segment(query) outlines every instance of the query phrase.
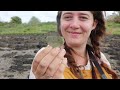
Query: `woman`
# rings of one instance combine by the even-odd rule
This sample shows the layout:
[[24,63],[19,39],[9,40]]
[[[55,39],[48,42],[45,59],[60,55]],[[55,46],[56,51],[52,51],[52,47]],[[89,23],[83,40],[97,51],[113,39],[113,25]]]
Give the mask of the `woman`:
[[64,38],[65,42],[64,41],[64,45],[62,48],[58,47],[54,48],[48,45],[47,47],[41,49],[36,55],[33,61],[31,69],[29,78],[32,79],[79,79],[117,79],[117,75],[116,74],[111,68],[110,64],[103,53],[100,50],[100,42],[99,42],[101,38],[105,33],[105,23],[103,13],[102,11],[58,11],[57,20],[57,25],[59,34]]

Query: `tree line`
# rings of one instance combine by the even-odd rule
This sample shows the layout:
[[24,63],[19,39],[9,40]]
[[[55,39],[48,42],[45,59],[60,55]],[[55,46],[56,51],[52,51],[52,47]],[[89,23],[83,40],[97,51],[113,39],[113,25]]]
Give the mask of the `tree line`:
[[[21,18],[17,16],[13,16],[13,18],[12,16],[10,22],[6,22],[0,21],[0,25],[13,24],[22,24],[22,19]],[[34,16],[33,15],[27,24],[32,25],[36,25],[41,23],[41,21],[36,17]]]

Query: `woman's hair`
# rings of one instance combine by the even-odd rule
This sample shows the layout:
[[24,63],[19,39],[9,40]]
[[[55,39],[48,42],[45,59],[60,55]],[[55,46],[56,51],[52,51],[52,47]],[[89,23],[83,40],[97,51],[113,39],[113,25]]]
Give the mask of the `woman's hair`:
[[[96,20],[98,22],[96,27],[94,31],[93,29],[90,35],[91,45],[92,43],[93,53],[99,58],[101,58],[100,53],[100,46],[99,42],[101,37],[105,34],[105,23],[103,13],[102,11],[90,11],[93,15],[94,20]],[[72,48],[68,47],[66,43],[66,41],[64,44],[66,52],[65,58],[66,56],[68,60],[68,65],[70,68],[70,69],[76,77],[81,78],[80,75],[80,71],[79,73],[77,67],[76,69],[76,64],[74,59],[72,55],[70,50],[72,50]],[[62,11],[58,11],[58,14],[56,20],[57,18],[57,29],[60,35],[62,35],[61,32],[60,26],[61,22],[60,21],[62,13]]]

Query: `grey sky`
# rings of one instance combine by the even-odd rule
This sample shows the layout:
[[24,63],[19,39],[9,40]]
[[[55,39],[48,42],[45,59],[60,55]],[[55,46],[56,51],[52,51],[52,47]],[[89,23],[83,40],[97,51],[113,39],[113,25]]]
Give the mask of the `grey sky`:
[[[0,21],[5,21],[9,22],[11,19],[11,17],[15,16],[19,16],[22,20],[23,24],[25,22],[28,22],[32,16],[34,16],[38,18],[41,22],[53,21],[57,21],[56,20],[57,11],[0,11]],[[107,11],[106,15],[107,13],[107,16],[113,13],[113,11]]]

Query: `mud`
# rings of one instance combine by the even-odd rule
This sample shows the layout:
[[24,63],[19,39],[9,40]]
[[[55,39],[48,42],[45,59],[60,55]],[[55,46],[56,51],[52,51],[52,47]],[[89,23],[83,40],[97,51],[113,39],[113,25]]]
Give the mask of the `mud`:
[[[47,35],[56,35],[56,33],[52,33],[54,32],[46,34],[38,35],[20,35],[22,36],[15,35],[9,36],[11,35],[0,36],[0,79],[27,79],[28,77],[31,66],[32,61],[36,53],[39,49],[40,48],[47,45],[46,41],[45,43],[44,41]],[[108,60],[109,60],[112,67],[118,74],[120,76],[120,43],[120,37],[119,35],[111,36],[113,35],[108,35],[103,43],[101,43],[101,49],[106,56]]]

